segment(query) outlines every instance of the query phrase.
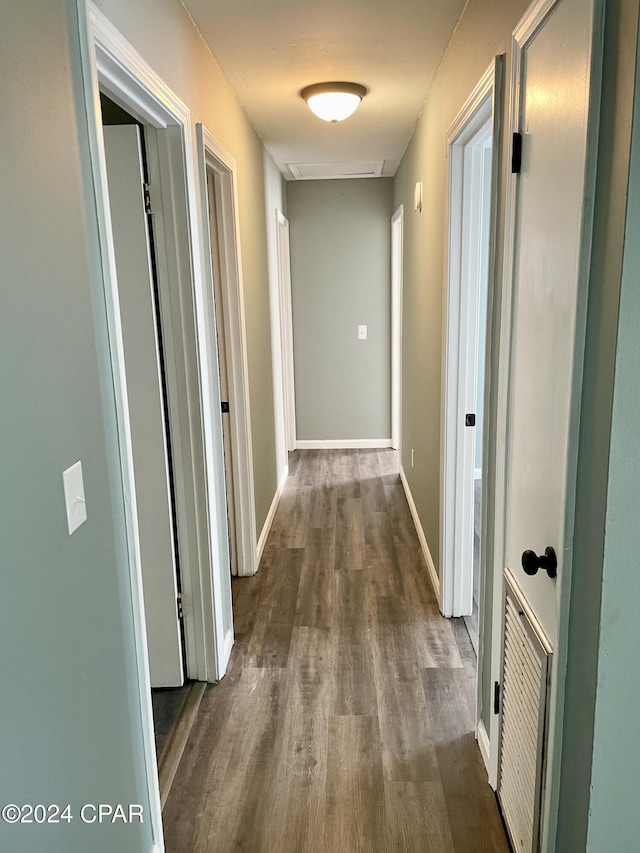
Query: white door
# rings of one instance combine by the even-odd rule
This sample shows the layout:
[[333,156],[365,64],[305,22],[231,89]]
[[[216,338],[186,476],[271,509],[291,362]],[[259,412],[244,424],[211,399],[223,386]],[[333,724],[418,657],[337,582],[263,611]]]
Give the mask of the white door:
[[178,616],[176,551],[165,414],[152,265],[144,197],[140,131],[137,125],[103,127],[104,140],[124,351],[127,394],[131,432],[146,626],[151,682],[153,687],[181,686],[184,680],[181,630]]
[[[566,613],[572,540],[577,424],[576,412],[584,347],[585,265],[582,261],[590,240],[590,204],[585,202],[592,191],[587,153],[593,26],[593,3],[586,0],[562,0],[535,5],[539,18],[526,19],[516,33],[517,42],[513,124],[522,134],[522,170],[514,177],[515,207],[513,242],[511,281],[505,278],[505,288],[512,287],[511,354],[507,413],[508,435],[504,564],[510,568],[554,649],[554,668],[550,687],[549,748],[543,818],[548,836],[552,814],[553,786],[560,754],[553,755],[559,733],[554,721],[561,718],[563,641],[566,631]],[[524,573],[521,556],[528,549],[541,556],[547,547],[555,549],[558,577],[553,580],[542,567],[534,577]]]
[[222,415],[226,499],[230,565],[231,574],[236,576],[238,572],[237,530],[236,519],[236,499],[234,487],[234,471],[230,419],[236,417],[234,402],[231,397],[229,380],[228,361],[229,350],[226,333],[226,322],[222,289],[222,277],[220,260],[219,229],[215,175],[209,171],[207,177],[209,222],[215,313],[220,392],[223,410]]

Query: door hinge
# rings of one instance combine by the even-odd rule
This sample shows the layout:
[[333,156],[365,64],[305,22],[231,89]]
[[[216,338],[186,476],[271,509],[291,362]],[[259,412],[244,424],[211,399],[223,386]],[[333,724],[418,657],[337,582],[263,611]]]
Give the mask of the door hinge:
[[522,134],[514,131],[512,139],[512,147],[511,170],[512,174],[520,173],[522,162]]
[[182,593],[178,593],[177,598],[177,610],[178,618],[183,619],[185,614],[184,609],[183,597]]
[[221,410],[223,414],[228,413],[230,412],[229,403],[229,402],[225,401],[221,402]]
[[500,684],[496,681],[494,684],[494,697],[493,712],[496,716],[500,711]]
[[472,427],[476,425],[476,417],[475,413],[467,413],[465,416],[465,426],[468,427]]
[[149,183],[144,183],[143,186],[145,213],[148,215],[153,214],[151,198],[150,187]]

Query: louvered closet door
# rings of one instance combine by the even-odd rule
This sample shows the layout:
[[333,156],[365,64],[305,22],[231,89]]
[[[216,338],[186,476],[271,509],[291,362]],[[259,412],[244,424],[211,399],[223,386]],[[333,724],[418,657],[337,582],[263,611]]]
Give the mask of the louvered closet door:
[[502,734],[501,741],[499,798],[514,849],[518,853],[531,853],[539,848],[538,830],[540,813],[548,692],[548,677],[550,669],[551,646],[524,600],[511,573],[505,572],[505,622],[502,685]]

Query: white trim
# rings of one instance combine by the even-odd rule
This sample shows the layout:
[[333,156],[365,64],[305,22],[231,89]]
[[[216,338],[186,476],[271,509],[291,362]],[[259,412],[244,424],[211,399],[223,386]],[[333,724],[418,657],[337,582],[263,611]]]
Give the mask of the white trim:
[[[447,196],[446,222],[445,273],[446,290],[443,302],[443,345],[440,496],[441,500],[440,532],[441,602],[443,616],[469,615],[472,609],[473,589],[473,555],[474,499],[470,475],[475,468],[475,432],[464,428],[464,413],[476,410],[477,292],[464,289],[468,279],[464,267],[478,256],[463,245],[465,233],[471,229],[470,212],[473,206],[469,203],[471,188],[465,177],[470,165],[467,161],[467,145],[476,140],[480,141],[484,126],[489,123],[493,149],[499,147],[500,109],[496,102],[497,87],[501,89],[502,57],[496,57],[470,95],[447,132],[447,148],[449,164],[449,188]],[[495,265],[495,246],[497,238],[497,205],[500,177],[494,152],[492,166],[487,299],[494,289]],[[490,367],[490,361],[485,357],[485,375]],[[492,320],[487,311],[487,327]],[[485,380],[485,400],[489,382]]]
[[291,278],[289,222],[281,211],[275,210],[278,272],[279,322],[281,344],[282,386],[284,414],[285,452],[296,450],[296,418],[295,375],[293,337],[292,295]]
[[479,719],[476,729],[476,738],[487,772],[489,772],[490,762],[490,743],[488,734],[483,721]]
[[481,480],[482,478],[482,468],[475,467],[474,472],[474,480]]
[[278,506],[282,494],[286,485],[288,473],[288,467],[284,472],[279,483],[260,535],[257,545],[257,564],[259,565]]
[[[199,231],[190,111],[93,3],[77,0],[82,15],[86,8],[91,69],[86,69],[87,113],[95,142],[91,152],[97,201],[101,209],[100,228],[105,286],[111,291],[117,291],[109,212],[99,98],[101,89],[143,123],[160,130],[176,129],[180,163],[171,160],[178,149],[168,141],[162,152],[165,172],[170,172],[168,198],[162,206],[169,238],[166,246],[175,281],[160,281],[162,320],[166,324],[165,344],[173,349],[166,360],[175,482],[184,612],[186,672],[192,679],[214,681],[218,678],[216,655],[212,555],[218,551],[217,531],[219,507],[215,501],[210,473],[216,465],[211,427],[207,347],[213,332],[208,328],[200,265],[194,261],[200,256]],[[179,388],[187,404],[182,412],[174,401]],[[114,355],[113,372],[125,369]],[[175,215],[174,204],[184,210],[184,218]],[[181,240],[181,251],[177,252],[174,242]]]
[[[579,267],[579,291],[576,321],[575,361],[572,388],[567,468],[567,491],[565,515],[563,569],[558,581],[560,588],[557,646],[554,650],[550,689],[549,733],[546,771],[543,786],[541,850],[555,850],[557,824],[562,742],[570,596],[572,572],[572,546],[577,470],[577,454],[582,375],[584,363],[584,343],[593,222],[604,27],[604,0],[591,0],[592,28],[584,204]],[[509,383],[513,312],[513,288],[518,175],[508,174],[505,217],[503,273],[497,393],[496,454],[494,468],[495,487],[493,624],[491,658],[491,679],[500,681],[503,635],[504,557],[506,521],[507,455],[509,435]],[[523,53],[561,0],[535,0],[514,31],[512,42],[511,97],[508,140],[513,132],[520,130],[521,88]],[[500,715],[494,715],[491,722],[490,784],[496,789],[498,782]]]
[[[237,171],[235,161],[203,125],[199,122],[196,126],[202,217],[204,223],[210,222],[207,204],[207,168],[214,172],[219,193],[216,200],[220,207],[220,225],[221,232],[219,244],[225,338],[229,356],[227,362],[228,384],[234,410],[230,419],[236,529],[238,576],[252,576],[257,570],[255,545],[256,541],[255,501],[247,350],[239,224],[237,210]],[[213,294],[213,286],[210,252],[204,263],[208,294]],[[213,319],[215,309],[212,299],[208,299],[209,316]],[[224,465],[218,469],[217,477],[224,477]],[[217,412],[221,411],[217,395]]]
[[388,439],[346,439],[324,440],[302,440],[298,439],[296,443],[296,449],[386,449],[392,447],[392,441],[389,437]]
[[423,555],[427,566],[429,577],[440,607],[440,584],[438,575],[424,532],[405,472],[401,464],[400,469],[400,477],[412,517]]
[[404,207],[401,203],[391,218],[391,407],[392,447],[397,450],[401,450],[402,423],[402,320],[403,274]]

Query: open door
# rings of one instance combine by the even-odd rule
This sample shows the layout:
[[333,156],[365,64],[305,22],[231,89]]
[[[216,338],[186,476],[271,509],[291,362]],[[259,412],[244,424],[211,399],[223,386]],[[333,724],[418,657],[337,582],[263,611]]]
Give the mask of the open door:
[[151,683],[152,687],[174,687],[182,685],[184,680],[182,639],[178,605],[178,579],[170,457],[156,295],[154,268],[145,203],[142,142],[138,124],[103,127],[111,217],[124,350],[127,395],[131,432],[147,639]]
[[[554,849],[561,738],[576,477],[577,442],[594,188],[593,152],[589,146],[598,112],[596,75],[600,66],[597,0],[552,0],[535,4],[514,33],[512,112],[513,148],[505,262],[505,314],[512,319],[501,346],[509,365],[508,392],[504,399],[504,422],[508,425],[505,480],[504,560],[495,581],[503,601],[502,567],[508,568],[523,613],[537,626],[548,656],[553,653],[547,708],[539,719],[548,725],[535,755],[530,755],[531,774],[525,774],[526,743],[522,740],[521,757],[504,751],[505,733],[524,728],[525,691],[531,690],[528,662],[513,681],[519,689],[500,710],[502,745],[499,762],[498,795],[515,850]],[[508,620],[501,671],[513,666],[514,635]],[[501,685],[504,694],[510,683],[506,676]],[[520,710],[508,717],[507,708]],[[511,754],[515,764],[507,766]]]

